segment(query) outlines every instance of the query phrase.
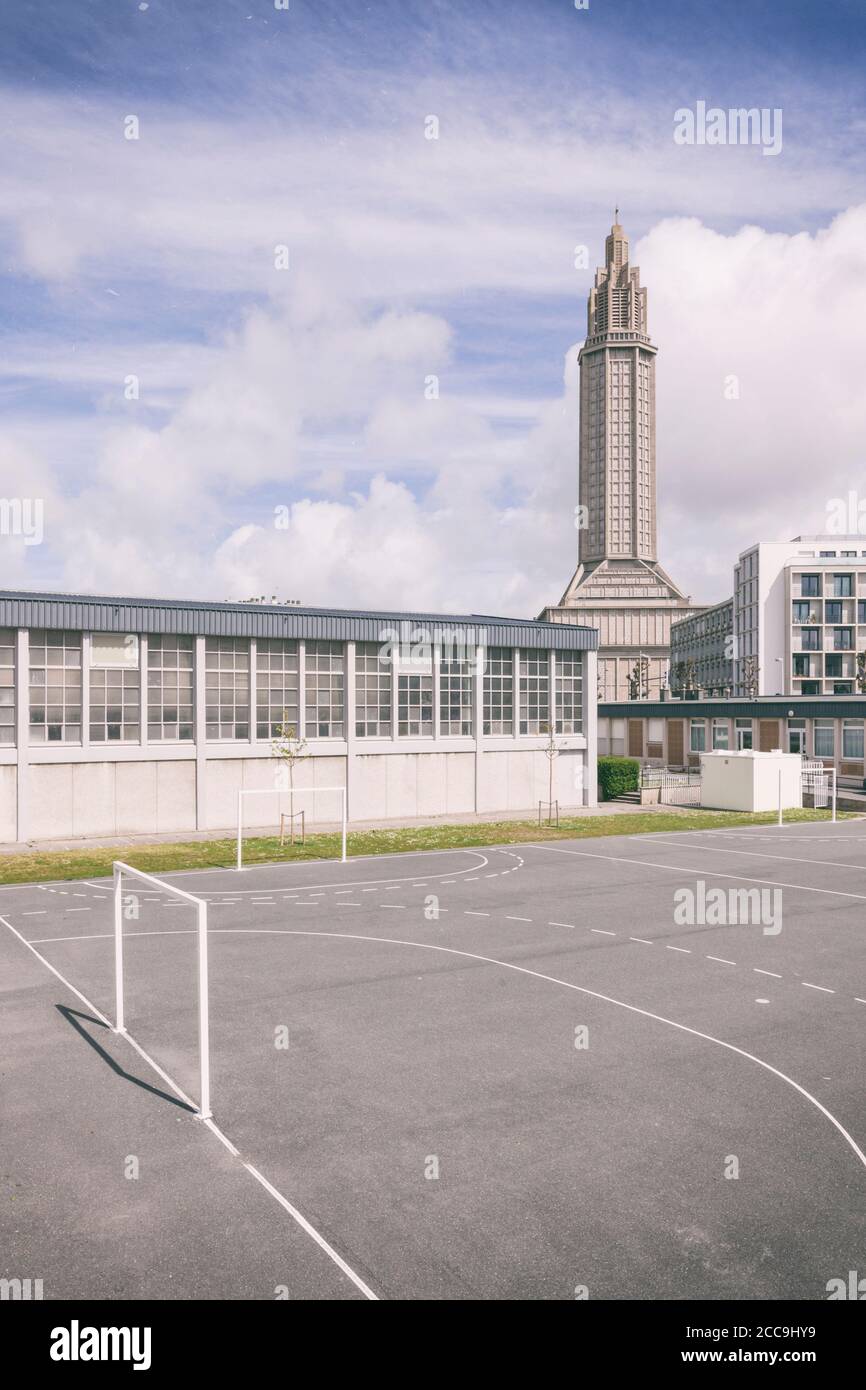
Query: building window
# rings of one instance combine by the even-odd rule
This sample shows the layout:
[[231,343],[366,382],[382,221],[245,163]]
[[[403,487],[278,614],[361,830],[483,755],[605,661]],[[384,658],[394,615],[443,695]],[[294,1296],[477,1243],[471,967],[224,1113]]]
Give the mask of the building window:
[[827,623],[841,623],[843,620],[842,602],[837,600],[826,600],[825,607],[824,621]]
[[864,760],[864,732],[862,720],[844,720],[842,730],[842,756],[847,759]]
[[81,638],[80,633],[39,630],[30,632],[30,742],[81,742]]
[[803,655],[793,654],[793,675],[796,677],[808,676],[810,669],[810,659],[808,655]]
[[828,677],[840,677],[843,675],[842,666],[842,659],[841,655],[826,654],[825,659],[825,675]]
[[433,736],[433,675],[420,675],[398,674],[398,731],[401,736]]
[[816,695],[821,693],[820,682],[816,680],[803,680],[800,692],[804,695]]
[[555,666],[556,706],[556,733],[571,734],[582,732],[582,683],[583,659],[581,653],[558,653]]
[[206,735],[209,740],[249,739],[250,698],[250,676],[249,643],[241,638],[206,638],[205,655],[206,677]]
[[794,718],[788,720],[788,740],[790,753],[804,755],[806,751],[806,720]]
[[509,735],[513,733],[514,703],[513,680],[513,651],[504,647],[492,647],[487,649],[483,686],[483,734]]
[[834,650],[850,650],[854,648],[853,635],[853,630],[849,627],[837,627],[833,629],[833,646]]
[[728,750],[729,746],[729,725],[727,719],[713,719],[712,724],[712,744],[713,750]]
[[833,688],[833,693],[837,695],[850,695],[854,693],[853,682],[847,681],[835,681]]
[[833,576],[833,595],[838,598],[851,597],[853,593],[853,580],[851,574],[838,574]]
[[355,730],[357,737],[392,737],[392,666],[390,660],[381,656],[382,649],[378,643],[357,643],[355,650]]
[[101,669],[93,669],[90,674],[90,703],[89,726],[91,742],[138,740],[140,732],[140,675],[138,669]]
[[738,718],[735,722],[737,743],[737,747],[738,751],[744,751],[751,750],[753,746],[753,732],[751,719]]
[[826,758],[833,759],[835,755],[835,728],[833,720],[825,719],[816,719],[814,726],[814,750],[816,758]]
[[140,678],[138,637],[133,634],[93,634],[90,639],[90,660],[89,733],[91,742],[120,742],[137,741],[140,736]]
[[520,700],[519,733],[532,735],[547,732],[549,727],[549,665],[547,652],[522,650],[519,657],[519,694]]
[[193,638],[188,636],[149,636],[147,655],[148,675],[147,737],[149,741],[166,741],[189,740],[193,739],[193,667],[194,661]]
[[809,621],[811,606],[808,601],[802,601],[798,600],[793,602],[793,621],[796,623],[806,623]]
[[11,629],[0,629],[0,745],[6,746],[14,744],[15,740],[15,632]]
[[800,592],[802,597],[819,597],[821,592],[820,585],[820,576],[816,574],[803,574],[800,578]]
[[292,728],[299,736],[299,657],[297,641],[285,639],[258,639],[256,650],[256,737],[261,740],[278,738]]
[[693,753],[699,753],[706,750],[706,724],[705,720],[698,720],[694,719],[690,721],[690,751]]
[[800,631],[800,642],[802,650],[807,651],[817,651],[821,650],[821,628],[802,628]]
[[345,684],[344,663],[344,647],[342,643],[326,641],[307,641],[305,649],[305,733],[307,737],[344,737]]
[[464,660],[442,660],[440,666],[440,733],[454,735],[471,735],[473,731],[473,662]]

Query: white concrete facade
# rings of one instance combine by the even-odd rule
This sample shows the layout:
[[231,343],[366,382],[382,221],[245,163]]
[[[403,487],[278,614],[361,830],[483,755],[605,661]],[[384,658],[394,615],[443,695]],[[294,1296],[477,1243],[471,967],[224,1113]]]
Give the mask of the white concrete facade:
[[[553,794],[563,810],[596,804],[596,659],[594,634],[574,626],[576,651],[563,650],[560,625],[554,645],[541,647],[545,624],[523,625],[534,647],[511,649],[510,732],[484,732],[491,722],[485,673],[487,645],[496,646],[497,630],[491,629],[477,642],[479,620],[472,620],[475,645],[468,661],[461,734],[443,732],[446,699],[440,643],[431,643],[429,664],[395,653],[391,669],[390,722],[386,736],[359,736],[354,641],[318,643],[339,649],[340,735],[322,737],[312,726],[309,686],[305,688],[305,638],[296,638],[299,734],[307,739],[306,755],[293,772],[299,803],[310,822],[339,820],[339,797],[315,788],[346,787],[349,821],[400,819],[528,809],[549,798],[548,718],[554,723]],[[213,738],[205,632],[193,634],[191,736],[170,741],[148,737],[159,696],[150,682],[147,632],[119,634],[137,638],[134,661],[119,664],[138,673],[139,707],[130,700],[128,728],[136,733],[109,743],[94,741],[94,684],[106,665],[93,665],[89,632],[82,632],[79,734],[76,740],[33,741],[39,691],[34,695],[29,628],[13,628],[14,666],[15,743],[0,747],[0,840],[7,841],[234,829],[239,789],[275,788],[281,763],[273,756],[271,735],[260,737],[257,728],[257,684],[268,680],[256,663],[256,638],[237,638],[239,649],[248,641],[246,737]],[[427,725],[421,734],[399,731],[400,677],[423,669],[432,698]],[[521,654],[539,658],[546,673],[547,709],[527,708]],[[247,826],[274,826],[284,805],[276,793],[246,801],[243,820]],[[562,693],[557,705],[557,662],[571,660],[570,706]],[[305,615],[293,610],[295,631]]]

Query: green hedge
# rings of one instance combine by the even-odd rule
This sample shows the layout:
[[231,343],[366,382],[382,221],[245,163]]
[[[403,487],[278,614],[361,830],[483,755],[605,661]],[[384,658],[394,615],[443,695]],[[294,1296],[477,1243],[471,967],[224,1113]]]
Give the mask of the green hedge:
[[600,756],[597,761],[599,790],[602,800],[610,800],[627,791],[637,790],[639,786],[639,764],[638,760],[617,756]]

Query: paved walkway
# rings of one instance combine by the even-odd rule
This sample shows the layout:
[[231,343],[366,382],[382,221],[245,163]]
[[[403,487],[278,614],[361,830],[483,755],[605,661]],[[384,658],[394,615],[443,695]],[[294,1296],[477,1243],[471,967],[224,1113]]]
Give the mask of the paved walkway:
[[[236,833],[235,826],[205,831],[178,831],[170,833],[35,840],[22,843],[0,843],[0,854],[13,854],[27,851],[59,851],[89,848],[118,848],[149,844],[191,843],[232,838]],[[427,817],[351,821],[349,827],[352,832],[380,829],[391,830],[410,828],[513,822],[537,821],[538,812],[536,807],[520,810]],[[563,820],[588,816],[688,811],[697,808],[664,806],[639,806],[622,802],[609,802],[590,808],[569,808],[561,813]],[[280,833],[277,826],[267,827],[251,827],[245,831],[245,839]],[[339,822],[322,822],[311,833],[339,831]]]

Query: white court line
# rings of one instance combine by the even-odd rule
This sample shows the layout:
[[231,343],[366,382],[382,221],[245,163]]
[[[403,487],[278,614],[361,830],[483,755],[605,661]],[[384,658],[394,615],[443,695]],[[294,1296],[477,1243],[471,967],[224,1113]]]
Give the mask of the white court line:
[[631,937],[628,939],[639,944],[655,944],[651,941],[646,939]]
[[[700,852],[711,852],[762,858],[784,862],[818,865],[833,868],[845,868],[860,871],[866,870],[866,865],[852,864],[839,861],[810,859],[799,856],[779,855],[737,848],[733,849],[726,849],[701,843],[697,845],[687,842],[669,840],[665,842],[679,848],[696,849]],[[656,837],[646,836],[632,836],[631,839],[646,842]]]
[[736,966],[736,962],[723,958],[719,958],[708,954],[705,958],[714,962],[727,964],[731,966]]
[[[370,1301],[378,1301],[378,1297],[363,1280],[325,1239],[281,1193],[250,1164],[241,1159],[244,1167],[287,1212]],[[113,1031],[110,1021],[9,923],[4,917],[0,916],[0,920],[27,949],[107,1027]],[[128,1032],[121,1035],[154,1071],[184,1102],[194,1113],[197,1109],[195,1103],[180,1089],[174,1081],[144,1050]],[[234,1155],[239,1157],[239,1151],[209,1118],[205,1123],[210,1131],[216,1135]]]
[[[591,931],[597,934],[604,934],[610,936],[614,936],[617,934],[612,931],[603,929],[591,928]],[[565,924],[553,924],[556,925],[567,925]]]
[[[649,867],[668,872],[683,873],[693,876],[697,873],[705,877],[715,877],[737,881],[746,881],[769,886],[788,888],[801,891],[866,901],[866,894],[860,894],[831,889],[757,878],[749,875],[718,872],[692,866],[683,866],[628,858],[624,856],[607,855],[585,851],[572,850],[548,844],[527,844],[527,848],[537,849],[602,860],[612,863]],[[623,884],[623,888],[631,888],[635,885]]]
[[[420,855],[471,855],[482,862],[466,868],[480,870],[490,866],[490,860],[480,849],[456,848],[455,849],[394,852],[380,855],[352,856],[347,863],[354,864]],[[370,884],[375,885],[417,883],[414,874],[397,878],[347,881],[339,879],[327,884],[297,884],[291,891],[301,892],[319,889],[325,891],[337,889],[341,886],[352,888]],[[252,895],[285,890],[292,885],[283,884],[273,888],[228,889],[223,885],[210,889],[199,889],[197,896],[207,898],[218,895],[224,896],[230,890],[233,894]],[[204,868],[167,871],[166,880],[191,875],[201,876],[215,874],[237,873],[236,868]],[[290,863],[274,862],[250,865],[243,870],[244,874],[260,870],[283,870],[300,866],[303,861]],[[435,879],[440,880],[448,873],[463,875],[467,870],[454,869],[438,873],[428,873],[428,880]],[[48,888],[48,884],[14,884],[0,886],[8,889],[33,887]],[[306,861],[312,864],[341,867],[339,860]],[[83,881],[109,895],[110,890],[105,883]],[[497,846],[487,846],[491,853],[500,852]],[[51,883],[62,883],[70,880],[55,880]]]
[[756,1055],[727,1041],[621,1000],[559,978],[550,976],[514,963],[428,942],[417,942],[342,933],[316,932],[293,929],[253,929],[216,929],[217,934],[260,934],[294,936],[308,936],[318,939],[356,940],[392,946],[398,945],[439,952],[493,965],[557,985],[610,1004],[719,1046],[754,1063],[778,1078],[798,1092],[833,1125],[856,1156],[862,1166],[866,1170],[866,1156],[851,1135],[837,1118],[811,1093],[791,1077]]
[[[866,1156],[838,1119],[812,1094],[792,1078],[756,1055],[722,1039],[600,992],[513,963],[454,948],[430,943],[352,934],[278,928],[222,928],[213,930],[213,934],[307,936],[319,939],[355,940],[387,945],[398,945],[441,952],[493,965],[564,987],[710,1042],[749,1060],[776,1076],[799,1093],[832,1123],[866,1170]],[[4,917],[0,920],[59,978],[91,1008],[89,1001],[64,979]],[[129,935],[194,934],[193,928],[175,932],[130,933]],[[165,1075],[152,1060],[148,1059],[160,1075]],[[183,1095],[171,1080],[166,1078],[179,1095]],[[129,1038],[138,1051],[142,1052],[133,1039]],[[866,1002],[857,996],[856,1002]],[[774,972],[759,971],[768,975]]]
[[690,949],[667,944],[666,949],[683,953],[693,953]]
[[784,978],[781,974],[757,967],[752,967],[754,972],[780,979]]
[[801,984],[805,987],[833,994],[836,990],[809,983],[801,980]]
[[530,923],[534,920],[528,918],[519,916],[506,916],[506,920],[517,922]]

